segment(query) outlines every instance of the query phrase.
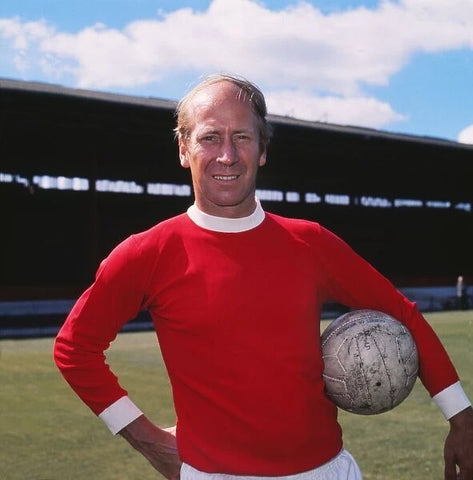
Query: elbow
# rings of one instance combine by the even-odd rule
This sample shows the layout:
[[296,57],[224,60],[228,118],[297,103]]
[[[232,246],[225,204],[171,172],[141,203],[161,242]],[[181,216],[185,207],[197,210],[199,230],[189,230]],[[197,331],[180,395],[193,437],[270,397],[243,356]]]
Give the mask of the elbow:
[[55,340],[53,345],[53,349],[52,353],[54,362],[59,370],[62,368],[64,360],[64,347],[59,336],[60,335],[58,335]]
[[72,363],[73,347],[70,342],[67,341],[61,333],[61,330],[56,337],[53,345],[53,349],[52,353],[54,362],[59,370],[63,373]]

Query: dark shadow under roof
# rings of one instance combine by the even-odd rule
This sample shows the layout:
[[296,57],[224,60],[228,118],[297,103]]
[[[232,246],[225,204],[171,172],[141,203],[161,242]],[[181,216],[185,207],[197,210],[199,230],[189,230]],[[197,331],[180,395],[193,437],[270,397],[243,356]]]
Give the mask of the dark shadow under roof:
[[[24,81],[0,78],[0,90],[17,90],[29,92],[68,96],[119,104],[124,104],[169,110],[175,110],[178,101],[150,97],[144,97],[65,87],[60,85],[37,82]],[[344,134],[362,136],[366,138],[380,138],[402,142],[410,142],[454,148],[459,149],[473,150],[473,145],[465,144],[446,139],[387,132],[371,128],[345,125],[340,125],[322,122],[302,120],[292,117],[269,114],[267,119],[272,123]]]

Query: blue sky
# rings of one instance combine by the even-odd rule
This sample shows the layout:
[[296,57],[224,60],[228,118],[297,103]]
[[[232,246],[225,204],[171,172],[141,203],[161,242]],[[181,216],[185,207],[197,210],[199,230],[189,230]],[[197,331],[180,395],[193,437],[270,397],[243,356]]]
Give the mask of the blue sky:
[[469,0],[266,0],[196,0],[192,1],[116,0],[3,0],[0,4],[0,77],[60,84],[70,87],[178,100],[201,75],[217,71],[238,73],[257,83],[266,95],[270,112],[305,119],[347,125],[365,126],[387,131],[473,142],[473,2]]

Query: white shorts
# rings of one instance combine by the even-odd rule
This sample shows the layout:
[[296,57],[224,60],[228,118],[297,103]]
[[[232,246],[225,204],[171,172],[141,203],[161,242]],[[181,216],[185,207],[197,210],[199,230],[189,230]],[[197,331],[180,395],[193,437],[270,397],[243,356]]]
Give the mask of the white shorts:
[[245,476],[214,473],[210,474],[195,469],[189,465],[184,463],[182,466],[180,474],[180,480],[281,480],[362,480],[361,472],[353,456],[347,450],[343,449],[338,455],[328,462],[312,470],[293,475],[283,476],[264,477],[252,476]]

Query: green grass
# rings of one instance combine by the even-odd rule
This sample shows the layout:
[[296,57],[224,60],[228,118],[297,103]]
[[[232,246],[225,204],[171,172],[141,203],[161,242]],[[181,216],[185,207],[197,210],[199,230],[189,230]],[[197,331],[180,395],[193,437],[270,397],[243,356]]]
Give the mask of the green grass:
[[[109,480],[113,479],[140,480],[160,478],[147,462],[119,437],[113,437],[102,423],[88,410],[68,387],[54,366],[51,355],[52,339],[0,340],[0,480]],[[344,429],[346,446],[357,458],[366,480],[441,479],[443,470],[442,452],[444,439],[448,431],[448,425],[419,382],[408,399],[393,411],[377,416],[364,417],[340,412],[340,420]],[[156,342],[154,333],[121,334],[110,351],[109,362],[134,400],[156,423],[166,426],[173,424],[174,416],[168,380]],[[447,348],[460,374],[464,388],[469,396],[473,398],[473,355],[470,349],[473,338],[473,312],[451,312],[427,315],[429,320]]]

